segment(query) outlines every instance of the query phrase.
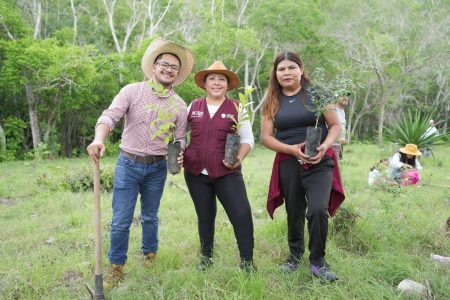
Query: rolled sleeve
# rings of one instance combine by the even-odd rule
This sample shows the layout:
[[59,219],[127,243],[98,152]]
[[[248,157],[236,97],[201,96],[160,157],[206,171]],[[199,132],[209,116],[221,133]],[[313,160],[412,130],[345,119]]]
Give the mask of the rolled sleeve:
[[245,143],[249,144],[253,149],[254,143],[254,138],[251,125],[250,120],[245,120],[241,125],[240,130],[239,128],[240,142],[241,144]]
[[104,124],[108,125],[111,131],[112,131],[120,119],[124,116],[130,105],[131,100],[130,93],[130,85],[126,85],[128,86],[123,87],[120,92],[116,96],[112,102],[108,109],[104,110],[102,114],[97,121],[96,126],[100,124]]

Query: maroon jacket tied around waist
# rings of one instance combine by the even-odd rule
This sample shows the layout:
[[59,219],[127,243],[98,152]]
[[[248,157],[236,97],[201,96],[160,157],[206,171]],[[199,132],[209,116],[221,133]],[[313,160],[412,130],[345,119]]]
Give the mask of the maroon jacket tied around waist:
[[[273,220],[273,214],[276,208],[280,206],[284,203],[284,197],[282,193],[281,184],[279,180],[279,166],[281,162],[286,160],[292,157],[291,155],[282,153],[277,153],[274,161],[270,183],[269,188],[267,203],[267,209],[270,216]],[[339,168],[337,159],[334,151],[331,147],[326,151],[325,155],[332,157],[335,165],[333,170],[332,183],[332,187],[330,195],[328,211],[330,216],[334,216],[338,207],[339,207],[345,198],[343,186],[341,180]],[[307,164],[303,164],[303,168],[307,169],[312,165],[305,163]]]
[[210,178],[218,178],[238,171],[240,168],[234,170],[226,168],[223,164],[225,150],[226,138],[228,133],[234,134],[236,129],[231,129],[234,123],[229,116],[233,115],[236,120],[238,118],[236,109],[234,105],[234,100],[226,99],[211,119],[207,106],[206,98],[202,98],[193,100],[188,116],[188,125],[190,125],[191,131],[190,142],[184,153],[184,168],[189,172],[195,175],[199,175],[203,169],[206,169]]

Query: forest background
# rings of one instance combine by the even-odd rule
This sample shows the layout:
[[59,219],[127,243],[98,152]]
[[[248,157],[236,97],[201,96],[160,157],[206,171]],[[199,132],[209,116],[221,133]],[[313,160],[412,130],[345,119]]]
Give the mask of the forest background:
[[[403,111],[411,108],[430,115],[437,121],[440,132],[447,132],[449,118],[450,2],[435,0],[377,0],[371,1],[315,0],[210,0],[69,0],[0,0],[0,161],[33,158],[40,153],[54,157],[73,157],[85,153],[85,148],[93,138],[93,129],[97,118],[124,85],[144,79],[140,66],[140,60],[147,45],[159,36],[182,44],[192,49],[196,58],[194,72],[206,68],[215,60],[222,60],[232,70],[239,74],[242,87],[250,85],[257,88],[253,96],[252,119],[255,136],[259,133],[260,110],[274,56],[280,51],[291,50],[298,52],[304,60],[307,73],[318,67],[325,68],[329,77],[344,75],[351,78],[358,84],[347,108],[347,129],[351,139],[383,143],[383,126],[395,122]],[[187,103],[204,94],[195,84],[193,74],[176,90]],[[111,135],[109,146],[116,147],[120,139],[121,125]]]

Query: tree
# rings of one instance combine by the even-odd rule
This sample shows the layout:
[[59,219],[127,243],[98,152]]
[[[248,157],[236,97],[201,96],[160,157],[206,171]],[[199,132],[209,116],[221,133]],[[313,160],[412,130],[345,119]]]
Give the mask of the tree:
[[[352,67],[362,73],[373,74],[367,77],[366,85],[368,87],[375,77],[377,81],[378,91],[375,98],[378,105],[378,143],[382,144],[383,128],[386,118],[386,111],[399,112],[390,108],[401,106],[406,99],[413,97],[414,91],[412,82],[419,83],[424,80],[429,81],[422,76],[437,67],[435,57],[441,57],[442,47],[436,45],[448,42],[448,31],[443,24],[448,24],[448,16],[444,14],[436,15],[431,12],[443,10],[443,3],[435,2],[415,4],[405,1],[393,1],[382,0],[375,2],[362,2],[356,3],[350,7],[344,3],[336,2],[329,11],[330,15],[345,15],[345,18],[333,18],[325,28],[326,33],[340,42]],[[436,28],[442,28],[439,33]]]
[[92,49],[68,45],[58,45],[58,41],[54,39],[41,40],[23,39],[18,41],[10,42],[6,48],[6,57],[0,78],[0,86],[8,86],[16,90],[20,90],[20,86],[24,86],[29,110],[29,121],[32,134],[33,148],[37,148],[42,138],[47,142],[50,133],[56,126],[60,109],[64,99],[64,105],[78,99],[73,97],[76,92],[87,88],[91,85],[92,79],[96,72],[92,60]]

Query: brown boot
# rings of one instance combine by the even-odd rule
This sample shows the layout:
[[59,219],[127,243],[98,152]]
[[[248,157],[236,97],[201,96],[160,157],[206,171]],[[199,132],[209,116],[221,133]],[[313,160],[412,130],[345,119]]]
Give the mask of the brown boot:
[[144,265],[147,267],[151,267],[154,262],[156,258],[156,253],[150,252],[145,255],[144,256]]
[[105,286],[104,284],[105,289],[109,289],[114,287],[118,285],[124,278],[124,264],[111,264],[110,274],[109,274],[106,279]]

